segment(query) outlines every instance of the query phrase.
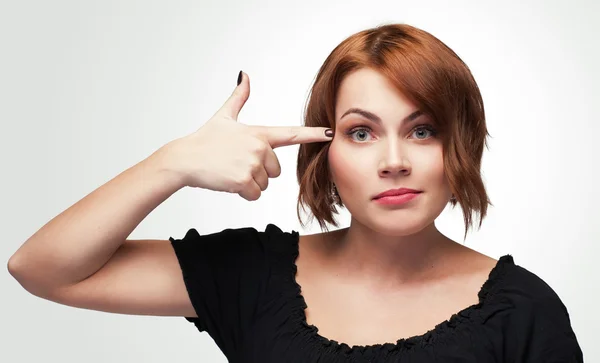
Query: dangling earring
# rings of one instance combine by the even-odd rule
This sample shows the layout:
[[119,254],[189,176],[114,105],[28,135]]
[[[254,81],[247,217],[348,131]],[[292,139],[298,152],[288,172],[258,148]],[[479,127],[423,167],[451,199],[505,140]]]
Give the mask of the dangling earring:
[[339,194],[335,185],[335,183],[333,183],[332,190],[332,197],[335,204],[339,204],[341,203],[341,199]]
[[456,202],[457,199],[456,198],[454,195],[453,193],[450,199],[451,202]]

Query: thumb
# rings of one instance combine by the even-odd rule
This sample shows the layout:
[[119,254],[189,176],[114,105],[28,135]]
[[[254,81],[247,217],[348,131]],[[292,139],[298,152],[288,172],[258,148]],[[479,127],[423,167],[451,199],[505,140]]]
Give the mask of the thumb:
[[246,102],[249,97],[250,91],[249,78],[244,72],[240,71],[238,77],[238,84],[231,95],[226,101],[218,112],[222,116],[229,117],[237,121],[237,118],[242,108]]

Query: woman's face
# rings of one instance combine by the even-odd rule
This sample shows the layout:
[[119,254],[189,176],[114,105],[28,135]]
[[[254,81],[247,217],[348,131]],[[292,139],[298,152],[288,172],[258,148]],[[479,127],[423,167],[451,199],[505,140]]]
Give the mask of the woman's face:
[[[401,236],[416,233],[431,224],[444,209],[452,195],[444,173],[442,142],[436,133],[432,120],[425,115],[405,119],[419,110],[401,94],[384,76],[372,69],[360,69],[348,75],[343,81],[339,90],[335,108],[336,130],[334,139],[330,145],[328,157],[332,180],[335,184],[342,200],[354,219],[374,230],[389,235]],[[421,191],[415,199],[400,205],[383,205],[373,200],[376,195],[387,190],[403,187]],[[348,111],[352,109],[364,110],[379,118],[380,122],[373,121],[358,112]]]

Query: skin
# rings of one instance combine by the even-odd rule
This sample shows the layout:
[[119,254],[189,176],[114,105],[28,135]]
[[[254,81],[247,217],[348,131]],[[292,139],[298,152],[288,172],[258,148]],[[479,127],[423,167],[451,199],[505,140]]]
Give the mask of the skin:
[[[444,172],[442,143],[435,133],[421,125],[434,125],[425,114],[408,123],[401,120],[419,110],[382,75],[371,69],[360,69],[348,75],[341,84],[335,109],[336,131],[328,152],[330,176],[352,218],[348,228],[301,237],[297,279],[307,303],[307,321],[317,326],[322,335],[356,345],[378,343],[423,333],[460,310],[478,302],[477,293],[497,261],[453,241],[437,230],[434,222],[448,204],[451,194]],[[421,191],[418,197],[400,206],[384,206],[372,201],[374,196],[387,189],[406,187]],[[375,114],[382,120],[380,125],[358,114],[352,113],[342,117],[349,108],[359,108]],[[360,323],[361,330],[342,326],[348,315],[353,315],[352,325],[357,326],[361,315],[366,319]],[[431,299],[436,295],[443,299]]]

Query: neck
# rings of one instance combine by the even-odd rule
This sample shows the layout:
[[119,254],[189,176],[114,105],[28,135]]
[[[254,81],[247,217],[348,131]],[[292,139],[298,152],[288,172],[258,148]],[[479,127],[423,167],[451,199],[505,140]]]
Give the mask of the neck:
[[357,222],[353,219],[350,227],[333,232],[334,236],[330,255],[333,268],[342,276],[372,286],[396,286],[422,282],[440,270],[450,250],[458,245],[438,231],[433,222],[418,232],[407,235],[391,235],[375,231]]

